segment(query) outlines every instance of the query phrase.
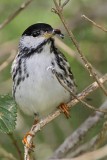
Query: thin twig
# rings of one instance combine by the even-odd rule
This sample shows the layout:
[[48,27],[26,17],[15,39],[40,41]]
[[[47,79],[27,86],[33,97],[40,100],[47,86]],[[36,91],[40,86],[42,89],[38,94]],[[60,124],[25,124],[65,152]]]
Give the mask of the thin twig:
[[16,149],[19,156],[19,159],[22,160],[23,160],[22,152],[21,151],[17,141],[12,133],[8,134],[8,135],[12,141],[14,146]]
[[[61,5],[62,9],[65,5],[66,7],[66,4],[71,0],[67,0]],[[59,6],[60,6],[60,5],[59,4]]]
[[[43,120],[39,120],[41,121],[36,125],[33,125],[31,128],[30,132],[28,132],[35,136],[36,132],[37,132],[47,124],[53,120],[61,114],[59,113],[61,113],[59,109],[57,110],[53,113],[49,115],[45,118]],[[79,100],[82,100],[83,99],[96,89],[99,88],[99,85],[95,82],[93,83],[88,87],[81,93],[76,96],[80,99]],[[25,159],[23,160],[30,160],[30,156],[32,155],[30,155],[32,150],[31,150],[27,147],[25,145],[25,153],[24,151],[25,155]],[[78,103],[78,101],[77,99],[73,99],[72,101],[67,104],[70,108],[71,107]],[[104,83],[106,80],[107,82],[107,74],[106,74],[101,78],[98,80],[102,83]],[[32,136],[28,135],[27,137],[27,141],[32,147]],[[104,114],[103,112],[102,114]]]
[[0,23],[0,31],[2,29],[15,18],[18,14],[28,6],[32,1],[33,0],[27,0],[26,2],[22,3],[20,7],[12,14],[6,19],[4,21],[1,25]]
[[[86,121],[82,123],[71,135],[64,140],[64,141],[53,154],[51,158],[48,160],[61,158],[65,157],[66,154],[70,151],[72,154],[73,152],[71,151],[75,150],[76,152],[76,146],[78,146],[85,136],[89,130],[99,122],[102,118],[103,116],[104,118],[104,113],[98,112],[97,111],[95,112],[85,120]],[[107,110],[107,101],[106,101],[101,105],[100,109],[102,109]],[[97,139],[98,139],[98,135],[96,139],[94,139],[94,144]]]
[[0,65],[0,72],[7,67],[14,58],[16,54],[16,51],[13,50],[9,57]]
[[56,8],[52,8],[52,11],[58,15],[64,26],[69,36],[76,48],[79,54],[85,65],[85,67],[88,71],[91,77],[92,75],[93,77],[100,87],[106,96],[107,96],[107,92],[103,85],[100,83],[96,73],[94,71],[92,65],[88,62],[86,58],[82,52],[78,43],[73,33],[72,34],[72,30],[71,32],[68,27],[62,12],[63,10],[64,9],[60,7],[62,6],[59,6],[56,0],[53,0],[54,3]]
[[81,15],[82,18],[84,18],[90,22],[95,26],[105,32],[107,32],[107,29],[106,29],[92,20],[85,15]]

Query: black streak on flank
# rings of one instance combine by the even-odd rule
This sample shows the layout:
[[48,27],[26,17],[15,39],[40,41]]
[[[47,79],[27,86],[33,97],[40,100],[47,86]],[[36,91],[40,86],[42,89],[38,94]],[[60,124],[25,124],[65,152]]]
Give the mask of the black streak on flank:
[[14,87],[13,88],[13,94],[15,97],[15,93],[18,85],[20,88],[19,84],[29,77],[29,72],[28,74],[26,63],[26,59],[25,61],[22,57],[18,59],[17,67],[14,69],[13,74]]
[[24,74],[27,79],[29,76],[29,74],[27,70],[26,61],[24,59],[23,63],[24,67],[23,65],[24,70]]
[[60,58],[58,54],[55,54],[57,63],[60,69],[62,69],[66,77],[67,76],[68,76],[67,72],[64,65],[61,64]]
[[20,77],[22,75],[22,71],[21,66],[22,62],[20,58],[19,60],[18,70]]
[[57,73],[58,77],[63,80],[64,80],[63,74],[59,73]]
[[20,78],[22,75],[22,71],[21,66],[22,62],[20,58],[18,61],[17,67],[13,70],[13,81],[15,81],[15,77],[18,75]]
[[22,78],[20,76],[17,81],[17,84],[16,85],[18,86],[22,80]]
[[51,63],[54,68],[55,64],[55,63],[52,61]]
[[26,78],[30,77],[29,76],[28,72],[26,75]]
[[66,80],[67,85],[70,89],[71,87],[72,89],[73,85],[70,81]]

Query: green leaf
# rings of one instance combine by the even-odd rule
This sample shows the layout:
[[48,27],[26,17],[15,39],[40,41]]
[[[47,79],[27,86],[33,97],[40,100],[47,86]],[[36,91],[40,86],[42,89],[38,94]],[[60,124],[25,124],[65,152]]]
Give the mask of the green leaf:
[[16,104],[12,97],[9,95],[2,95],[4,96],[0,96],[0,131],[5,133],[9,133],[13,132],[13,131],[15,128],[17,115],[17,111]]

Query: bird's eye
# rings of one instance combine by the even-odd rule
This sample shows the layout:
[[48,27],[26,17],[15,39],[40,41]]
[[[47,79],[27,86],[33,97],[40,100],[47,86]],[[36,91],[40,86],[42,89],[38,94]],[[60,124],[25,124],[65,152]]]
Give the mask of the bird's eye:
[[40,35],[40,31],[36,31],[31,34],[33,35],[31,36],[36,37]]

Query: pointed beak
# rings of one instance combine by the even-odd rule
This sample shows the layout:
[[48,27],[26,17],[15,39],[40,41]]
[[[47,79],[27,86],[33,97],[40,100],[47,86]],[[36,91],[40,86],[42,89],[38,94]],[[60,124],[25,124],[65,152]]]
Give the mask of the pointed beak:
[[59,35],[63,40],[64,37],[64,33],[63,35],[59,29],[55,29],[53,30],[54,34],[55,35]]
[[43,36],[48,39],[49,38],[54,37],[52,36],[59,35],[63,40],[64,36],[59,29],[53,29],[53,31],[51,32],[45,32]]

